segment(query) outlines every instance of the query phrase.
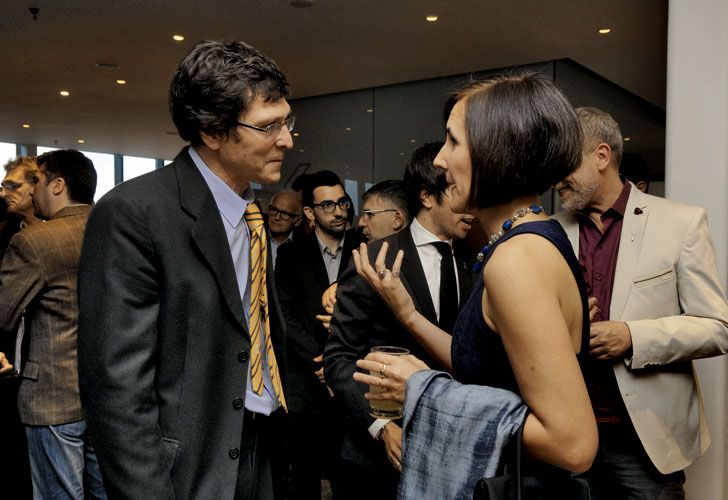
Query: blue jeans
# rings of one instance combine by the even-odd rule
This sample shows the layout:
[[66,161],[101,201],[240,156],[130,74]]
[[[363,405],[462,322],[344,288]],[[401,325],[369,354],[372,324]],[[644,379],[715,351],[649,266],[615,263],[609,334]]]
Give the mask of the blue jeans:
[[648,457],[631,423],[617,423],[599,424],[599,446],[596,458],[592,467],[588,472],[582,475],[589,483],[592,500],[610,500],[614,499],[635,500],[685,500],[684,488],[685,478],[683,471],[665,474],[659,472]]
[[50,426],[26,426],[34,499],[40,500],[61,499],[82,499],[86,498],[107,499],[95,453],[88,442],[85,420],[72,423]]

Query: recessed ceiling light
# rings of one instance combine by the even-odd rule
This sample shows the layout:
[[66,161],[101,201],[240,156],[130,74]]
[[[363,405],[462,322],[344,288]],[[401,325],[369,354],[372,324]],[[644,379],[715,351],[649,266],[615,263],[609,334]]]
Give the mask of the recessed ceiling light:
[[21,125],[23,127],[21,128],[25,128],[27,129],[31,127],[31,125],[26,123],[25,123]]
[[611,29],[609,28],[603,28],[598,30],[598,32],[601,34],[607,34],[611,32]]
[[625,137],[623,138],[624,142],[629,142],[631,139],[631,137]]
[[80,144],[84,144],[85,142],[85,140],[83,139],[78,139],[78,143]]
[[126,80],[121,79],[117,79],[116,82],[117,84],[121,85],[125,85],[127,83]]
[[176,34],[172,36],[173,40],[178,41],[182,41],[185,39],[183,35],[177,34]]
[[61,90],[60,93],[60,95],[66,97],[64,96],[69,96],[70,94],[70,92],[66,90]]
[[410,139],[410,143],[416,143],[416,139]]
[[345,130],[346,131],[348,132],[352,130],[352,128],[350,127],[346,127]]
[[293,135],[295,137],[299,137],[300,135],[300,133],[298,132],[294,132]]
[[438,20],[438,16],[434,15],[429,15],[425,17],[428,22],[434,22]]
[[313,0],[288,0],[289,5],[296,7],[303,8],[311,7],[313,4]]
[[304,151],[305,153],[304,149],[300,149],[299,152],[303,153]]
[[400,152],[400,154],[399,152],[400,156],[404,156],[404,152]]
[[368,113],[373,113],[374,111],[374,109],[373,108],[369,108],[365,111]]

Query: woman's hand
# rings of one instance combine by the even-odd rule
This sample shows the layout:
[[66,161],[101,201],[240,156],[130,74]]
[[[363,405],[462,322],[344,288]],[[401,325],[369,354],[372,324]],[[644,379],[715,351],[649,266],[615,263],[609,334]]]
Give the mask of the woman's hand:
[[413,355],[395,356],[376,352],[368,354],[366,358],[357,361],[357,367],[375,374],[373,375],[355,372],[353,376],[354,380],[361,383],[382,388],[383,392],[367,392],[364,397],[369,400],[387,400],[404,403],[406,392],[406,383],[412,374],[418,371],[430,369],[427,365]]
[[357,271],[385,302],[396,317],[403,325],[407,325],[410,318],[416,311],[413,301],[401,281],[399,276],[404,255],[404,251],[399,251],[390,270],[386,268],[386,257],[388,249],[388,243],[384,241],[373,266],[371,265],[366,244],[362,243],[359,250],[352,250],[352,257]]

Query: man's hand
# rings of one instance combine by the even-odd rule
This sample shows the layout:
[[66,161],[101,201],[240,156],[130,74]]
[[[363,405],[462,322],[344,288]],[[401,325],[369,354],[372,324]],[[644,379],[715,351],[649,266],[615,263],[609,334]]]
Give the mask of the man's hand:
[[401,449],[402,439],[402,428],[393,422],[389,422],[383,429],[381,439],[384,443],[387,456],[390,461],[396,469],[400,472],[402,471],[401,457],[402,455]]
[[4,376],[8,374],[12,371],[13,367],[9,362],[4,353],[0,351],[0,376]]
[[589,321],[591,322],[593,321],[595,316],[599,311],[598,303],[596,298],[592,296],[588,298],[589,316]]
[[631,349],[632,345],[631,334],[627,323],[614,321],[601,321],[590,324],[590,356],[600,360],[605,360],[621,358]]
[[322,305],[328,315],[332,315],[336,301],[336,297],[337,283],[333,283],[322,295]]
[[315,318],[316,319],[322,322],[323,325],[326,330],[330,332],[330,324],[332,316],[333,315],[316,315]]
[[[314,373],[321,383],[323,384],[325,383],[324,374],[324,370],[323,365],[320,369],[315,371]],[[312,359],[316,363],[322,363],[323,361],[323,354],[322,354]]]

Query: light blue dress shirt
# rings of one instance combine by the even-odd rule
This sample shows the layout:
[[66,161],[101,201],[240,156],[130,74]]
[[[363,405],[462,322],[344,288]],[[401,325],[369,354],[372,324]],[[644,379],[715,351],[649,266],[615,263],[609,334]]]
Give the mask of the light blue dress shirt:
[[[207,166],[194,148],[190,147],[188,152],[209,188],[222,218],[234,266],[238,288],[241,292],[241,299],[248,325],[250,318],[250,234],[248,226],[244,219],[244,213],[247,205],[255,199],[255,194],[252,187],[247,190],[242,198],[236,193],[211,170]],[[268,415],[277,409],[280,404],[274,392],[266,358],[266,347],[263,343],[263,336],[261,331],[261,350],[263,368],[264,388],[262,395],[255,394],[251,387],[250,374],[248,372],[245,403],[245,408],[254,412]],[[246,334],[241,331],[241,336]]]

